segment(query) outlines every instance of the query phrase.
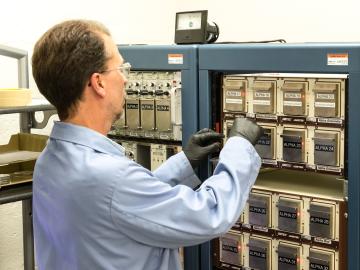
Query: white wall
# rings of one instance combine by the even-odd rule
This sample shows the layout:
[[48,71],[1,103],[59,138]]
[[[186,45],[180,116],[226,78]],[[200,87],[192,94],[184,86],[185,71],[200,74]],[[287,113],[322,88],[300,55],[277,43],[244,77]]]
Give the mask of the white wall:
[[[209,21],[214,21],[220,26],[220,36],[219,41],[253,41],[283,38],[289,42],[311,42],[326,41],[333,42],[360,41],[360,36],[358,28],[358,15],[359,5],[357,0],[345,0],[341,1],[329,0],[295,0],[291,1],[285,0],[266,1],[262,0],[225,0],[221,1],[209,0],[151,0],[133,0],[129,1],[111,0],[63,0],[59,1],[39,0],[14,0],[1,2],[0,30],[0,44],[18,48],[28,51],[30,55],[34,44],[41,34],[54,24],[63,20],[73,18],[82,18],[100,20],[111,30],[116,43],[173,44],[174,35],[175,13],[181,11],[207,9],[209,13]],[[21,208],[20,202],[0,206],[0,270],[23,269],[22,251]],[[16,65],[13,61],[0,57],[0,87],[17,87]],[[18,116],[14,115],[0,116],[0,144],[6,143],[11,134],[18,132]],[[30,87],[33,91],[33,96],[39,96],[33,80],[30,76]]]
[[305,42],[356,41],[360,41],[360,33],[356,30],[358,23],[358,18],[359,2],[355,0],[346,0],[342,2],[331,0],[319,0],[315,1],[307,0],[294,0],[290,1],[284,0],[274,0],[270,1],[258,0],[227,0],[220,1],[212,0],[211,1],[201,0],[194,1],[188,0],[178,0],[176,4],[176,10],[186,10],[207,9],[209,12],[209,21],[214,21],[219,25],[221,34],[218,41],[251,41],[283,38],[290,42]]

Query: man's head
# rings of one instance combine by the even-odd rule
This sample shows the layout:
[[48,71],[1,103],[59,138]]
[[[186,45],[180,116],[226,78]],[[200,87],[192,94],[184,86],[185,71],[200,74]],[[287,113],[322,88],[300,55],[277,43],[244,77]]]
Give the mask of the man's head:
[[60,23],[54,26],[45,33],[37,42],[34,48],[32,60],[33,75],[40,92],[56,107],[61,120],[65,120],[71,118],[76,113],[78,105],[84,98],[84,91],[88,90],[101,98],[106,97],[107,103],[105,103],[108,110],[113,110],[111,113],[116,117],[122,113],[124,98],[124,86],[126,79],[117,68],[123,64],[123,60],[106,27],[99,23],[94,21],[82,20],[71,20]]

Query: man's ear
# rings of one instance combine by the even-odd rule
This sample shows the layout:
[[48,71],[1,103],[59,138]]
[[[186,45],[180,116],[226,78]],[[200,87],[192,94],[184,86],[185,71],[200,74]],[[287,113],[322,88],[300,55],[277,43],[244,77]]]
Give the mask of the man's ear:
[[96,94],[101,95],[99,96],[104,97],[106,93],[105,88],[104,82],[100,73],[93,73],[90,78],[89,85],[94,90]]

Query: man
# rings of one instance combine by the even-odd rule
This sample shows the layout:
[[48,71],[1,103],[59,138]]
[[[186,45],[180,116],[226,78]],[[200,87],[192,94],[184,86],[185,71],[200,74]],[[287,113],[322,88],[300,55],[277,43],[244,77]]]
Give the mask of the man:
[[48,30],[35,45],[32,61],[34,77],[40,91],[57,109],[60,121],[55,123],[47,146],[37,161],[34,174],[33,193],[33,217],[37,261],[40,270],[116,269],[179,270],[178,247],[198,244],[223,234],[232,226],[239,216],[247,199],[249,191],[257,176],[260,165],[260,159],[253,146],[261,134],[261,128],[247,119],[235,120],[229,139],[220,154],[220,159],[213,176],[203,182],[198,190],[191,189],[199,181],[193,170],[209,154],[218,151],[221,135],[210,130],[202,130],[192,136],[183,151],[172,157],[155,171],[151,172],[127,158],[122,147],[109,140],[106,136],[113,122],[123,113],[124,97],[124,86],[128,69],[107,29],[96,21],[76,20],[61,23]]

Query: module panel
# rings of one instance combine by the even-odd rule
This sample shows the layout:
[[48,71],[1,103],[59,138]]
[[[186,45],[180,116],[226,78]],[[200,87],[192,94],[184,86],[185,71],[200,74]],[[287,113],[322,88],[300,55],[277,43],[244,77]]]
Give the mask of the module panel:
[[346,203],[342,201],[321,200],[317,198],[300,195],[280,194],[273,190],[267,190],[253,189],[249,197],[248,202],[239,220],[228,233],[212,242],[213,258],[213,266],[218,269],[266,269],[270,270],[281,269],[304,269],[308,270],[315,269],[324,269],[333,270],[346,269],[346,223],[343,218],[346,212]]
[[[254,147],[262,159],[262,168],[241,216],[228,233],[218,239],[212,241],[213,269],[237,269],[302,270],[321,269],[334,270],[347,269],[347,205],[346,138],[347,134],[346,115],[346,98],[347,76],[340,74],[316,74],[262,73],[260,74],[230,74],[220,76],[220,85],[213,92],[222,101],[212,107],[218,112],[213,112],[217,117],[213,127],[223,133],[226,140],[235,118],[240,117],[251,119],[264,128],[264,133]],[[213,159],[213,170],[217,160]]]
[[237,117],[245,117],[253,119],[265,129],[265,133],[257,143],[256,148],[261,157],[264,165],[291,169],[306,170],[344,175],[345,159],[345,95],[346,75],[296,74],[276,73],[274,74],[258,74],[224,75],[222,81],[221,126],[226,137],[232,125],[233,119]]
[[177,72],[171,71],[167,72],[163,71],[131,71],[126,86],[125,112],[122,118],[117,121],[113,127],[113,134],[119,136],[154,139],[173,140],[178,141],[182,141],[181,92],[181,72]]

